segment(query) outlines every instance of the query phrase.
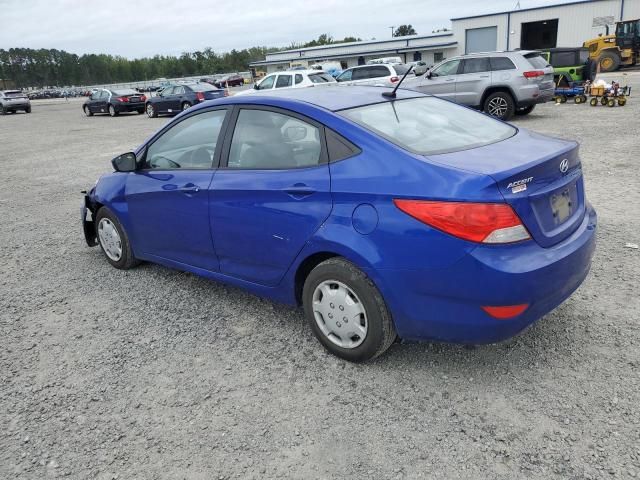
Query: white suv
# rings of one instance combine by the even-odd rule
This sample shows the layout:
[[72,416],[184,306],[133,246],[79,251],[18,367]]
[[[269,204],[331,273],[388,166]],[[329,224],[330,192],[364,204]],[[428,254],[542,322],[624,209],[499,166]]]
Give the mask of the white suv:
[[403,64],[377,64],[373,65],[366,65],[354,67],[345,70],[337,77],[337,81],[346,85],[366,85],[385,86],[387,87],[396,85],[407,71],[409,67]]
[[259,82],[254,85],[253,89],[243,90],[235,95],[242,95],[255,93],[255,91],[264,91],[273,89],[294,88],[299,88],[336,83],[336,80],[329,74],[325,72],[316,70],[293,70],[274,73],[266,76]]

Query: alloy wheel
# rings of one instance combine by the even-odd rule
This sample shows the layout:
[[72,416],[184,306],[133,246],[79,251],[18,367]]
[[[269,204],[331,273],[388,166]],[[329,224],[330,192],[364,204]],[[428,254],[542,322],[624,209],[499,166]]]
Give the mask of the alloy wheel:
[[496,97],[491,99],[488,105],[487,109],[489,114],[493,116],[499,117],[503,117],[506,113],[508,108],[508,104],[505,98],[501,97]]
[[335,280],[325,280],[314,289],[312,309],[317,326],[325,337],[334,344],[341,348],[350,349],[356,348],[364,342],[368,329],[367,313],[363,304],[353,290],[343,283]]
[[148,104],[146,108],[146,112],[149,118],[152,118],[154,115],[155,114],[153,105],[152,104]]
[[98,236],[102,247],[106,255],[115,262],[119,261],[122,256],[122,244],[120,236],[115,226],[109,218],[102,218],[99,223],[98,228]]

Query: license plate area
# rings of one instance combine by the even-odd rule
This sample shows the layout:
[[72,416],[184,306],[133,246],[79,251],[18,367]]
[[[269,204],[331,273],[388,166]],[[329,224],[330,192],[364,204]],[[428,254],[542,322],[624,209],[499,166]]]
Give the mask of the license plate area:
[[555,224],[559,225],[563,223],[571,216],[573,204],[571,196],[570,189],[567,188],[551,195],[550,199],[551,209]]

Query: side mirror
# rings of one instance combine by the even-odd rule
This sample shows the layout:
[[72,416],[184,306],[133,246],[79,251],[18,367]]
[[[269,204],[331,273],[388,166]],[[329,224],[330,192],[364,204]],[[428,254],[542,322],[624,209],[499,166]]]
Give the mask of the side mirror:
[[129,152],[118,156],[112,159],[112,165],[116,172],[132,172],[136,170],[136,157],[133,152]]
[[433,75],[431,71],[428,71],[426,75],[427,80],[428,79],[431,79]]
[[255,83],[253,87],[255,90],[259,90],[259,86],[256,82],[256,85]]

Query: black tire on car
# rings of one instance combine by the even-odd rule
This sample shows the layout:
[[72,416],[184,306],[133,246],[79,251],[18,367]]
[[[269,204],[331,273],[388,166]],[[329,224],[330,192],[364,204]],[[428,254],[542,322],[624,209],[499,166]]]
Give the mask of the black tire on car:
[[[114,267],[118,269],[127,270],[134,267],[140,263],[133,255],[128,236],[115,214],[107,207],[101,207],[97,213],[95,223],[96,237],[101,248],[108,262]],[[119,251],[119,255],[115,254]],[[112,231],[115,230],[116,234]]]
[[489,95],[485,100],[483,107],[483,111],[488,114],[502,120],[509,120],[514,115],[515,107],[512,96],[507,92],[495,92]]
[[534,110],[535,106],[536,105],[530,105],[516,110],[515,113],[515,115],[520,116],[528,115],[530,113]]
[[150,118],[154,118],[158,117],[158,113],[157,110],[153,104],[149,103],[146,106],[146,112],[148,117]]
[[111,117],[114,117],[118,115],[118,113],[113,105],[110,104],[108,107],[108,112]]
[[182,111],[184,111],[190,108],[191,106],[192,105],[188,102],[183,102],[182,107],[181,105]]
[[385,352],[397,337],[391,317],[381,294],[371,280],[351,262],[339,257],[333,257],[319,264],[311,271],[305,281],[302,294],[303,305],[306,318],[314,334],[323,346],[331,353],[350,362],[360,362],[375,358]]
[[91,112],[88,106],[89,105],[84,105],[83,107],[84,115],[88,117],[93,116],[93,112]]
[[25,108],[25,113],[31,113],[31,106],[29,106]]

